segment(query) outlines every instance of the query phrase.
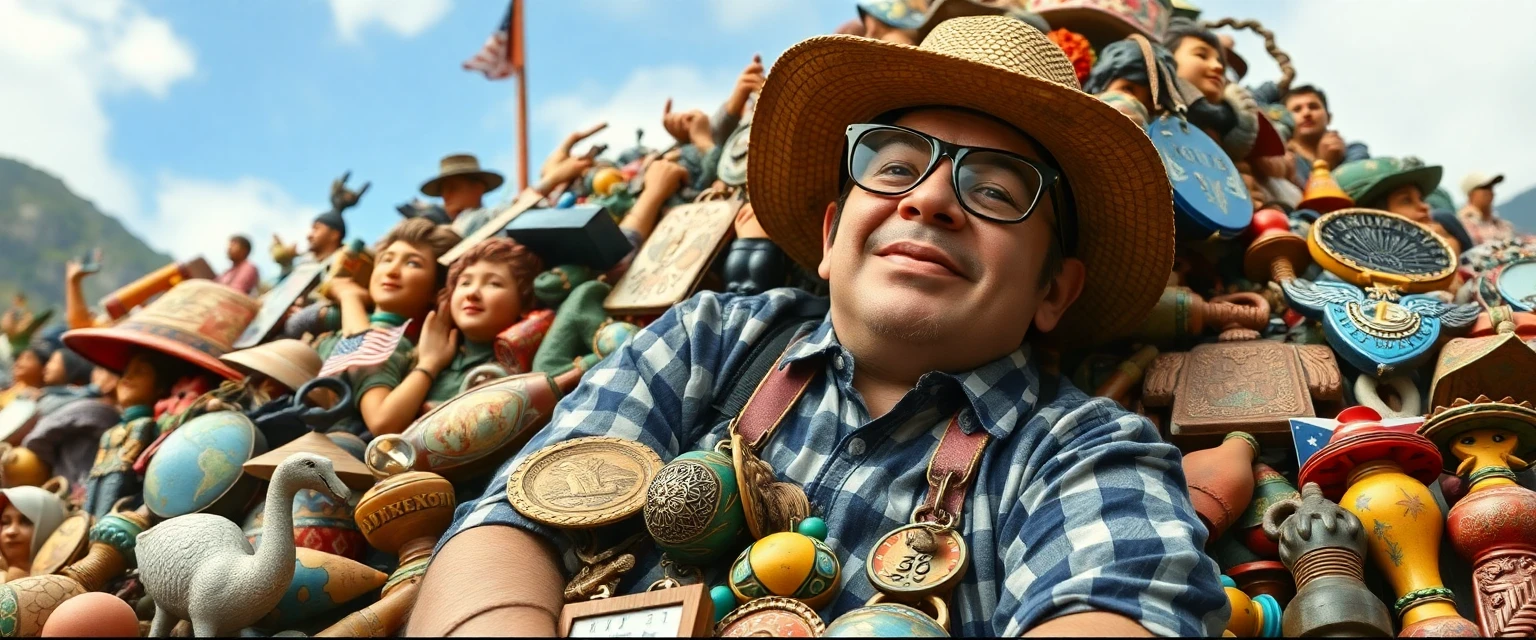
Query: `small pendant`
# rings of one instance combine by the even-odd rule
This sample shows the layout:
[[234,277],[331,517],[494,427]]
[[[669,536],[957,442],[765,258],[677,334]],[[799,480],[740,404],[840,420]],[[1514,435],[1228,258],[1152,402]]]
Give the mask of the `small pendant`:
[[721,637],[746,637],[759,636],[782,637],[819,637],[825,629],[823,621],[813,609],[800,601],[785,597],[769,596],[750,601],[725,616],[716,627],[716,636]]
[[889,533],[871,550],[866,563],[866,573],[873,586],[893,600],[900,602],[913,602],[925,599],[929,596],[948,592],[963,578],[968,566],[968,552],[961,535],[951,529],[941,529],[929,524],[908,524]]

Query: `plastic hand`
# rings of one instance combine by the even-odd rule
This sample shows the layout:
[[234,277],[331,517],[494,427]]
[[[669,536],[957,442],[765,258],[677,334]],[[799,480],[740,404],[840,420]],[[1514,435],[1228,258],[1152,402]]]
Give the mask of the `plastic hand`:
[[714,145],[711,136],[708,116],[698,110],[676,113],[672,112],[672,101],[669,97],[665,105],[663,116],[663,125],[666,131],[680,144],[693,144],[705,150],[712,149]]
[[420,340],[417,353],[419,366],[436,374],[446,368],[454,359],[458,333],[457,329],[452,327],[449,317],[434,311],[428,313],[420,335]]
[[334,277],[329,282],[328,296],[339,302],[351,299],[363,300],[365,307],[370,299],[369,291],[350,277]]
[[744,115],[746,104],[752,94],[761,90],[766,80],[764,69],[760,55],[755,54],[752,61],[739,76],[732,93],[726,103],[725,112],[740,119]]
[[371,185],[371,182],[364,184],[358,191],[352,191],[346,187],[346,182],[350,177],[350,171],[346,171],[343,175],[332,182],[330,193],[330,200],[335,211],[342,211],[356,205]]
[[1336,167],[1343,162],[1345,151],[1345,142],[1337,131],[1329,130],[1323,135],[1318,144],[1318,158],[1327,161],[1331,167]]
[[601,122],[595,126],[569,134],[562,142],[546,159],[540,171],[540,178],[546,178],[562,162],[571,158],[572,150],[575,145],[603,130],[609,125],[605,122]]
[[595,164],[591,157],[579,156],[581,157],[568,157],[546,168],[546,172],[542,179],[542,183],[551,187],[570,182],[580,177]]
[[687,170],[672,160],[664,159],[657,159],[649,164],[645,170],[644,179],[644,194],[656,197],[667,198],[676,193],[689,178]]

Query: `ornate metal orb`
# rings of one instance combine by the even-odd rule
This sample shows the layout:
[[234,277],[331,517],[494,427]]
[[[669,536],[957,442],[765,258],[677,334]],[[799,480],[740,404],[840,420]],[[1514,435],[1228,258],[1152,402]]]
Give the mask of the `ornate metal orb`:
[[757,598],[773,595],[798,599],[814,609],[819,609],[829,602],[839,589],[840,564],[834,554],[822,541],[794,532],[781,532],[768,535],[755,542],[740,554],[733,565],[730,574],[730,586],[740,602],[744,603]]
[[685,564],[705,565],[734,551],[746,526],[734,469],[729,456],[713,451],[694,451],[680,455],[662,468],[648,488],[643,514],[647,528],[659,547],[675,561]]

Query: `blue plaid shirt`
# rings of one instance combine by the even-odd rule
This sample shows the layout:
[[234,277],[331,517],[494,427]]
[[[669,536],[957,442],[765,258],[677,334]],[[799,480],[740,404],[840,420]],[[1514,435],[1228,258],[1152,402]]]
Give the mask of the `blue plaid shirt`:
[[[842,562],[842,593],[821,613],[829,620],[864,603],[877,593],[865,575],[865,557],[886,533],[906,523],[927,492],[925,465],[955,410],[966,433],[985,428],[993,437],[965,503],[962,529],[971,554],[970,570],[949,601],[955,633],[967,636],[1017,635],[1053,617],[1102,610],[1122,614],[1160,635],[1221,635],[1229,607],[1214,563],[1202,550],[1207,535],[1187,496],[1178,449],[1162,441],[1151,423],[1102,398],[1090,398],[1063,380],[1055,400],[1038,407],[1039,378],[1025,348],[967,373],[928,373],[885,415],[873,420],[853,384],[854,357],[837,342],[829,315],[812,334],[789,347],[788,360],[824,356],[825,368],[761,452],[782,478],[801,484],[829,527],[826,541]],[[721,372],[739,370],[752,346],[776,320],[786,319],[807,292],[781,289],[750,297],[703,293],[673,308],[587,374],[578,388],[559,403],[549,424],[494,476],[483,498],[462,504],[440,545],[462,530],[487,524],[516,526],[549,539],[564,552],[567,572],[577,567],[568,536],[520,516],[506,501],[506,480],[525,456],[548,445],[580,436],[605,435],[639,441],[668,460],[686,451],[711,448],[726,435],[724,424],[701,424],[714,397],[727,392]],[[621,585],[621,592],[636,592],[662,576],[654,549]],[[723,584],[725,566],[705,572],[707,584]]]

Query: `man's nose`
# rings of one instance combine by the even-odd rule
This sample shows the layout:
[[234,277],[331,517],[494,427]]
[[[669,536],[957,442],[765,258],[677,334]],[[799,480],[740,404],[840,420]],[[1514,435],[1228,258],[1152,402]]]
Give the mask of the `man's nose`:
[[962,229],[967,223],[967,216],[960,203],[952,185],[952,161],[945,157],[923,181],[902,197],[898,205],[898,214],[903,218],[954,230]]

